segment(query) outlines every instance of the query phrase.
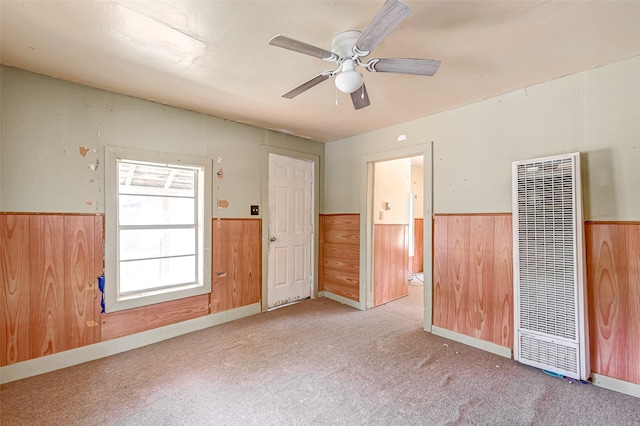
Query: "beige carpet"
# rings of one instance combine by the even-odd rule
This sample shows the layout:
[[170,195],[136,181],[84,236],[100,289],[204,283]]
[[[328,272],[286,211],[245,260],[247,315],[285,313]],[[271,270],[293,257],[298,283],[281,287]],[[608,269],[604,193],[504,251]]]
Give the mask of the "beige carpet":
[[328,299],[310,300],[270,312],[193,333],[115,356],[0,386],[0,421],[2,425],[308,425],[424,425],[465,424],[488,425],[640,425],[640,399],[589,385],[571,384],[515,362],[425,333],[422,329],[421,286],[410,286],[411,296],[363,313]]

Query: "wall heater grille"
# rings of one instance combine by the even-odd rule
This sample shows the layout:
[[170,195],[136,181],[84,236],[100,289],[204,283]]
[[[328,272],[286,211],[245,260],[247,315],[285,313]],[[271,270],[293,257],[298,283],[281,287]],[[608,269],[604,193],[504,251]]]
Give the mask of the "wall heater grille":
[[515,337],[514,358],[520,362],[576,378],[586,379],[589,373],[586,353],[587,341],[585,317],[583,225],[579,159],[579,153],[517,162],[513,162],[513,194]]

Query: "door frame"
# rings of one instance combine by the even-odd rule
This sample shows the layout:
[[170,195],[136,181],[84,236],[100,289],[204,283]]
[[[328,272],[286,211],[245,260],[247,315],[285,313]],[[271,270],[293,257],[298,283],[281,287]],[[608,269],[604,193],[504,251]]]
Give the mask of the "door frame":
[[425,221],[429,221],[423,228],[424,297],[423,302],[423,327],[425,331],[431,332],[432,326],[433,299],[432,264],[433,253],[432,238],[433,228],[432,224],[433,212],[433,142],[432,142],[381,152],[363,157],[361,163],[360,226],[360,267],[359,308],[363,310],[373,308],[373,237],[374,233],[373,218],[374,163],[410,157],[422,156],[424,161],[423,192],[423,216]]
[[262,145],[262,180],[263,184],[261,188],[261,212],[260,216],[262,223],[262,275],[261,310],[265,313],[268,309],[268,290],[269,264],[268,260],[269,238],[269,154],[275,154],[296,159],[306,160],[312,162],[313,178],[313,195],[312,200],[311,213],[313,217],[311,267],[312,279],[311,298],[318,298],[318,257],[319,239],[318,228],[319,224],[320,198],[320,156],[272,146]]

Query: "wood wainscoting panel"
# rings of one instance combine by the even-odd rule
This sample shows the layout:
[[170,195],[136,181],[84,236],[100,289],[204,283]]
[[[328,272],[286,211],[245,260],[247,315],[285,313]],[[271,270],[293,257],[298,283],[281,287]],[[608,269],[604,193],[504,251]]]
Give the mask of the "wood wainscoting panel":
[[0,312],[1,352],[0,365],[6,365],[31,359],[29,306],[30,290],[29,286],[30,277],[29,246],[30,242],[29,227],[29,216],[17,214],[7,215],[2,214],[0,218],[0,271],[1,287]]
[[433,325],[447,329],[451,329],[449,325],[454,323],[455,307],[454,303],[455,299],[449,275],[448,236],[448,216],[439,216],[433,217]]
[[184,321],[200,317],[205,316],[209,313],[209,294],[200,295],[132,309],[103,314],[101,332],[102,341],[105,341]]
[[262,231],[260,219],[214,219],[212,230],[213,241],[212,250],[212,274],[211,313],[221,312],[256,303],[261,300],[262,273],[261,246]]
[[433,267],[434,297],[433,324],[452,331],[507,347],[513,348],[513,292],[511,214],[487,214],[467,215],[434,215],[433,223],[434,229],[434,263]]
[[65,318],[66,350],[71,349],[98,342],[96,332],[99,323],[95,310],[97,279],[95,275],[96,269],[94,265],[95,257],[94,249],[95,239],[95,221],[93,216],[73,216],[64,216],[64,279],[66,284],[65,289]]
[[360,251],[360,214],[332,214],[330,215],[322,215],[324,224],[323,237],[324,241],[322,254],[323,286],[324,290],[357,302],[359,301],[359,273]]
[[424,219],[416,218],[414,221],[414,254],[409,260],[409,271],[412,273],[419,273],[424,271]]
[[469,269],[469,281],[467,298],[468,302],[467,318],[466,325],[470,336],[485,340],[492,341],[494,331],[495,301],[493,296],[494,280],[494,233],[495,219],[490,216],[471,216],[469,231],[470,256]]
[[468,216],[450,216],[448,219],[448,245],[447,252],[450,256],[448,261],[449,271],[449,277],[451,289],[450,293],[453,298],[452,303],[448,304],[449,308],[454,310],[447,317],[454,321],[448,325],[450,330],[464,334],[469,335],[467,328],[468,302],[466,287],[470,284],[468,275],[470,250],[469,235],[470,220]]
[[324,291],[324,258],[325,242],[324,235],[325,231],[324,224],[325,220],[325,216],[321,214],[318,219],[318,292]]
[[30,221],[30,273],[31,277],[30,292],[30,301],[31,357],[34,358],[59,352],[66,350],[65,315],[65,305],[64,301],[65,287],[64,264],[64,217],[57,215],[34,215],[29,217]]
[[591,368],[594,373],[634,383],[640,383],[640,278],[640,223],[627,223],[594,222],[586,224],[587,280],[587,295],[591,356]]
[[493,286],[492,286],[494,306],[493,335],[493,342],[505,347],[513,348],[514,337],[513,290],[514,285],[513,280],[513,243],[512,220],[511,215],[494,215],[495,222],[494,233],[494,250],[493,255],[494,263]]
[[408,295],[408,226],[400,224],[375,224],[374,229],[373,280],[373,289],[374,307]]
[[100,338],[100,295],[97,285],[97,277],[103,273],[103,215],[95,215],[52,213],[4,213],[0,214],[0,274],[2,290],[0,319],[2,346],[1,366],[12,364],[98,342]]
[[628,251],[628,286],[629,288],[627,305],[629,309],[628,320],[628,339],[627,366],[628,368],[627,381],[638,384],[640,384],[640,224],[628,225],[627,231]]
[[97,279],[104,275],[104,215],[96,215],[94,218],[94,271],[93,276],[97,278],[93,281],[97,284],[94,287],[94,310],[95,320],[98,324],[94,331],[94,337],[97,342],[102,341],[101,334],[101,318],[102,308],[101,304],[102,298],[102,293],[98,286]]

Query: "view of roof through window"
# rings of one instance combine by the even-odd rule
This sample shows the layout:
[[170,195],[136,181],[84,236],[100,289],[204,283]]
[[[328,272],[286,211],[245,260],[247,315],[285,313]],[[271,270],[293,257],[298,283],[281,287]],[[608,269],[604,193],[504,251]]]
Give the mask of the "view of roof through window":
[[141,193],[150,194],[181,196],[186,196],[193,197],[196,183],[196,169],[191,167],[183,167],[172,165],[160,165],[156,164],[152,165],[141,162],[121,161],[119,165],[119,179],[120,193],[137,194]]

